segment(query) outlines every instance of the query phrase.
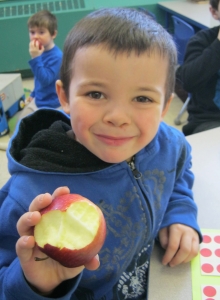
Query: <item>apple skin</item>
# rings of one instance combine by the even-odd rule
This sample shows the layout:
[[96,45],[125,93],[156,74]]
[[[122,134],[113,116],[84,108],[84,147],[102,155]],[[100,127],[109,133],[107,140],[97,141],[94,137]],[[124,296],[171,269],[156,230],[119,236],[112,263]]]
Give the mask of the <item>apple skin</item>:
[[40,51],[42,49],[42,45],[38,39],[34,39],[34,45],[37,46],[37,43],[35,42],[38,42],[38,47]]
[[100,223],[98,229],[94,238],[91,243],[84,247],[80,249],[69,249],[65,247],[61,248],[61,249],[55,246],[48,244],[48,243],[41,247],[36,243],[39,249],[48,256],[53,259],[57,261],[65,267],[69,268],[73,268],[78,267],[84,265],[92,259],[101,249],[104,243],[106,236],[106,223],[102,212],[99,207],[92,202],[88,199],[80,195],[76,194],[68,194],[59,196],[54,199],[51,204],[42,210],[40,212],[42,216],[54,210],[58,210],[64,212],[75,202],[87,202],[94,207],[95,207],[99,215]]

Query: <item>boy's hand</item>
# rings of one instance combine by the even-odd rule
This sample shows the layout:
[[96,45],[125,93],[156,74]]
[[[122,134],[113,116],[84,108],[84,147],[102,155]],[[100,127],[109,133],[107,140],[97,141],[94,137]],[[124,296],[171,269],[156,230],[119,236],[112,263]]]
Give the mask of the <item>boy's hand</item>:
[[25,99],[25,105],[29,104],[34,98],[30,96],[29,97]]
[[97,256],[90,261],[87,265],[76,268],[66,268],[62,266],[57,262],[49,258],[42,261],[35,261],[35,257],[45,257],[46,255],[41,252],[35,244],[33,233],[34,226],[40,221],[41,217],[39,211],[50,204],[54,198],[61,195],[71,193],[67,187],[61,187],[54,191],[53,195],[48,194],[48,193],[37,196],[30,205],[28,212],[21,216],[17,224],[17,229],[20,237],[16,244],[16,251],[25,276],[30,285],[34,287],[40,294],[45,295],[50,294],[56,286],[57,287],[61,282],[75,277],[86,267],[87,269],[94,270],[99,267],[99,260]]
[[161,246],[166,250],[162,260],[162,263],[165,265],[170,264],[168,265],[172,267],[182,263],[186,263],[193,259],[198,253],[199,249],[199,236],[197,232],[191,227],[180,224],[174,224],[169,227],[166,227],[160,230],[159,234],[159,238]]
[[218,34],[217,39],[220,40],[220,28]]
[[44,51],[44,47],[42,44],[40,48],[39,46],[39,42],[35,40],[31,40],[33,41],[30,41],[29,46],[29,51],[31,58],[34,58],[41,55]]

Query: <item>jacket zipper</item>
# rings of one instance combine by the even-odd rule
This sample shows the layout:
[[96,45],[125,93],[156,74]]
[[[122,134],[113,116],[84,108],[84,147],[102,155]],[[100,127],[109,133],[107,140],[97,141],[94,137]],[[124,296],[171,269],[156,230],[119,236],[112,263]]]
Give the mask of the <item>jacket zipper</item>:
[[[136,169],[135,162],[135,160],[134,155],[129,163],[128,161],[128,164],[131,170],[133,175],[136,180],[141,179],[142,175],[142,173]],[[149,210],[150,215],[151,219],[152,231],[153,229],[153,216],[152,209],[149,203],[149,201],[144,192],[142,189],[141,185],[139,183],[139,186],[142,192],[144,197]]]
[[132,172],[135,179],[140,179],[142,176],[141,172],[139,172],[136,168],[134,159],[134,155],[129,163],[128,161],[128,164]]

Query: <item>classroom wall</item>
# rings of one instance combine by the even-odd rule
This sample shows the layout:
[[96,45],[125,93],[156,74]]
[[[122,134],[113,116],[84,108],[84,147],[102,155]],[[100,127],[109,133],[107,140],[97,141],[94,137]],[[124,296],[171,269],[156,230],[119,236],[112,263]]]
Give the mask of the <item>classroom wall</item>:
[[[32,76],[28,63],[30,58],[28,50],[29,41],[27,23],[28,18],[35,12],[41,9],[52,7],[51,11],[55,14],[58,20],[58,35],[54,42],[62,49],[66,35],[76,22],[89,13],[97,9],[104,7],[116,7],[120,6],[129,7],[144,7],[155,14],[158,22],[164,25],[164,16],[162,11],[158,9],[156,0],[113,0],[109,1],[93,0],[77,0],[67,1],[63,0],[57,1],[36,1],[24,0],[22,1],[13,0],[9,1],[0,2],[0,37],[1,41],[0,52],[0,73],[17,72],[21,73],[23,78]],[[73,9],[69,9],[70,6],[67,6],[67,2],[72,3]],[[161,2],[166,0],[160,0]]]

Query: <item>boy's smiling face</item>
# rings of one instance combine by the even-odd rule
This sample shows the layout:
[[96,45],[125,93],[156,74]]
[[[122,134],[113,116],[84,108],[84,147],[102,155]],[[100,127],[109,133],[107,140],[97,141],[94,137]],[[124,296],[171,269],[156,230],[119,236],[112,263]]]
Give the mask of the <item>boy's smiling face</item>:
[[69,99],[67,99],[61,82],[57,81],[57,90],[63,110],[70,115],[72,128],[77,141],[83,145],[94,154],[105,162],[116,163],[128,160],[139,151],[152,141],[156,134],[160,123],[168,108],[169,102],[164,109],[165,86],[167,74],[167,69],[168,59],[154,52],[150,56],[147,52],[138,56],[135,52],[128,53],[119,53],[116,55],[103,47],[92,46],[77,50],[74,60],[74,68],[69,90]]

